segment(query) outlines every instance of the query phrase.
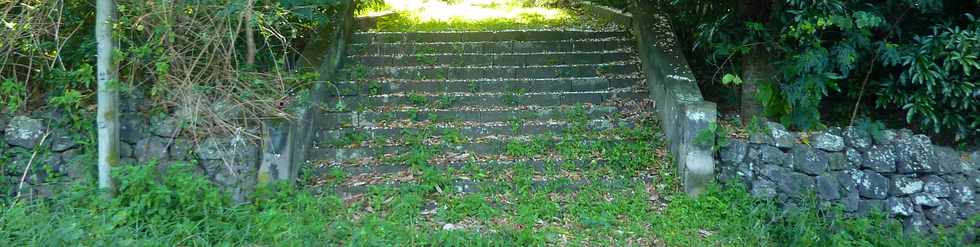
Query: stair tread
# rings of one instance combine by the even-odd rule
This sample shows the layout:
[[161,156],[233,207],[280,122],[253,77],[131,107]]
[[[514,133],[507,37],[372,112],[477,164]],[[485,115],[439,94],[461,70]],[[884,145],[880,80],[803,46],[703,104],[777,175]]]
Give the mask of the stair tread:
[[[477,159],[481,166],[503,168],[526,164],[540,171],[546,163],[569,162],[579,166],[586,164],[601,167],[606,163],[591,153],[558,149],[613,145],[629,139],[617,131],[603,132],[615,126],[636,126],[639,120],[620,116],[624,100],[630,101],[646,98],[645,80],[641,73],[631,33],[622,31],[563,30],[505,30],[501,31],[445,32],[358,32],[354,35],[337,88],[324,104],[323,115],[314,132],[316,136],[310,162],[321,164],[316,173],[325,174],[327,169],[341,169],[352,174],[368,176],[412,171],[405,158],[417,148],[427,147],[424,157],[430,161],[427,166],[439,169],[460,168]],[[547,148],[530,151],[525,149],[509,150],[509,145],[539,145]]]
[[573,40],[592,39],[615,38],[624,38],[630,36],[629,32],[619,31],[566,30],[503,30],[501,31],[455,31],[433,32],[354,32],[352,38],[352,43],[395,42],[413,42],[417,43],[436,42],[486,41],[530,41],[553,40]]
[[[617,121],[615,120],[595,119],[581,125],[569,123],[509,125],[505,123],[490,125],[462,126],[449,126],[419,125],[399,127],[373,128],[356,128],[322,129],[316,132],[316,137],[320,139],[339,140],[345,141],[325,142],[318,141],[314,143],[324,147],[347,148],[351,146],[350,142],[356,142],[361,147],[376,147],[402,145],[406,142],[406,138],[417,138],[420,132],[430,134],[426,140],[436,144],[459,145],[475,143],[481,143],[504,142],[512,140],[524,140],[547,135],[561,135],[585,130],[592,131],[600,131],[613,126],[635,126],[636,122],[624,120]],[[449,143],[450,140],[459,143]],[[383,145],[376,143],[383,141]]]
[[[538,190],[545,190],[553,192],[575,192],[585,187],[592,186],[611,186],[620,187],[623,189],[629,189],[638,184],[648,184],[658,180],[656,176],[648,176],[639,175],[630,177],[614,178],[590,179],[555,178],[546,179],[536,178],[529,182],[530,188],[525,189]],[[337,192],[343,194],[358,194],[367,193],[372,187],[379,186],[393,187],[412,186],[416,186],[419,184],[416,177],[407,177],[403,179],[393,179],[387,178],[371,177],[370,179],[355,181],[357,182],[349,182],[332,188]],[[469,179],[455,179],[449,188],[439,188],[443,191],[457,193],[474,193],[486,191],[515,190],[517,185],[510,181],[481,181]]]
[[[314,145],[313,150],[312,160],[350,161],[368,157],[376,157],[397,158],[401,155],[405,155],[424,147],[427,152],[490,155],[514,154],[519,156],[533,154],[521,153],[510,153],[508,145],[523,145],[532,140],[534,145],[545,145],[540,148],[551,147],[561,144],[592,145],[602,145],[613,144],[627,139],[620,138],[616,139],[612,138],[585,140],[541,139],[532,139],[521,142],[513,142],[517,139],[487,139],[482,142],[461,143],[455,144],[442,139],[428,139],[429,140],[439,140],[439,143],[427,143],[423,145],[403,144],[395,144],[390,146],[326,147]],[[545,150],[532,155],[553,156],[557,150]],[[532,136],[500,136],[504,138],[529,138]]]
[[401,42],[395,43],[369,43],[351,44],[348,54],[367,55],[391,55],[438,54],[447,52],[480,54],[487,53],[529,53],[552,52],[600,52],[628,50],[633,51],[633,40],[627,39],[602,39],[600,40],[575,40],[553,41],[489,41],[467,42],[446,42],[412,43]]
[[349,96],[327,100],[324,105],[324,110],[329,111],[341,112],[353,110],[368,110],[391,109],[410,107],[446,108],[462,106],[553,106],[583,104],[600,104],[616,99],[638,99],[647,93],[643,90],[625,91],[610,91],[565,92],[545,92],[521,94],[510,94],[506,93],[474,95],[460,94],[432,94],[422,95],[402,94],[359,96]]
[[433,121],[438,123],[451,122],[503,122],[516,120],[531,121],[562,120],[573,116],[582,115],[589,119],[593,119],[605,116],[615,115],[617,107],[596,105],[576,105],[571,106],[519,107],[501,107],[497,108],[479,107],[472,107],[449,109],[382,109],[378,111],[332,112],[324,113],[318,125],[319,127],[328,126],[341,126],[358,127],[381,126],[388,122],[413,121]]
[[[607,161],[599,159],[516,159],[514,160],[499,160],[469,161],[444,161],[430,162],[427,167],[441,170],[454,169],[462,169],[468,166],[475,166],[480,168],[480,170],[504,169],[511,168],[518,166],[526,166],[537,172],[547,171],[555,166],[560,166],[565,168],[584,169],[590,169],[604,165]],[[405,163],[379,162],[377,163],[345,164],[341,165],[331,165],[327,164],[321,165],[314,169],[314,173],[319,175],[326,174],[332,169],[340,169],[346,172],[347,175],[356,175],[370,173],[380,174],[385,173],[393,173],[411,170],[413,165]]]

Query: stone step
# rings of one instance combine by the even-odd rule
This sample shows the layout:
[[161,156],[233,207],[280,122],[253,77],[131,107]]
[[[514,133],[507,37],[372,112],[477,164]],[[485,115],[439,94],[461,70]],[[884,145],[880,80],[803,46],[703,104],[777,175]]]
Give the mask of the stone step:
[[[414,145],[379,146],[339,148],[323,147],[314,145],[309,159],[314,161],[318,160],[336,162],[343,162],[366,158],[392,157],[397,159],[401,155],[407,155],[417,151],[421,148],[424,148],[426,152],[431,154],[454,153],[462,153],[474,155],[501,155],[508,154],[508,145],[513,145],[511,139],[506,139],[502,140],[488,140],[487,142],[473,143],[464,143],[456,144],[445,142],[438,144]],[[554,147],[564,141],[559,139],[543,139],[536,145],[541,145],[549,151],[554,151]],[[580,143],[583,145],[593,145],[600,146],[615,142],[622,140],[587,140]]]
[[554,106],[584,104],[600,104],[611,99],[639,99],[646,96],[646,91],[628,91],[624,92],[608,91],[591,91],[587,92],[554,92],[532,93],[497,93],[461,94],[392,94],[365,96],[331,97],[325,100],[324,110],[341,112],[348,111],[382,110],[378,108],[392,108],[397,109],[403,106],[425,107],[435,109],[446,109],[456,107],[472,106],[495,107],[522,106]]
[[529,41],[525,42],[507,41],[499,42],[495,41],[487,42],[448,42],[426,43],[382,43],[360,44],[350,44],[347,54],[364,56],[373,55],[406,55],[429,54],[502,54],[525,53],[542,53],[546,52],[557,53],[562,52],[566,53],[577,52],[608,52],[631,51],[635,41],[628,39],[602,39],[600,40],[543,41]]
[[630,37],[628,32],[614,31],[568,31],[546,30],[515,30],[511,31],[469,32],[358,32],[353,34],[351,43],[356,44],[409,42],[418,43],[443,42],[505,41],[549,41],[572,40],[606,39],[611,38],[625,38]]
[[386,112],[340,112],[324,113],[317,121],[317,127],[321,129],[328,129],[345,127],[353,127],[357,128],[382,126],[388,123],[396,123],[410,121],[427,121],[437,123],[462,122],[503,122],[515,120],[531,121],[567,120],[577,118],[594,119],[604,117],[613,117],[618,108],[609,106],[601,106],[583,105],[581,106],[532,107],[508,107],[493,109],[467,108],[443,110],[429,110],[423,109],[384,111]]
[[523,53],[506,53],[484,54],[464,53],[436,54],[414,54],[404,55],[400,54],[370,55],[356,55],[348,56],[346,64],[358,64],[366,66],[455,66],[459,67],[470,66],[523,66],[546,65],[559,65],[600,64],[630,61],[634,59],[629,51],[614,51],[610,52],[573,52]]
[[615,126],[624,127],[631,127],[636,125],[632,122],[601,119],[592,119],[578,124],[561,121],[520,123],[516,122],[476,122],[453,124],[433,124],[425,122],[409,124],[403,127],[319,129],[315,132],[314,145],[341,148],[348,147],[355,143],[360,146],[400,145],[406,143],[409,138],[424,138],[429,141],[436,142],[452,142],[465,143],[512,140],[517,139],[530,139],[534,136],[553,136],[568,133],[580,133],[584,131],[599,131],[611,128]]
[[[576,179],[572,177],[538,178],[532,179],[525,189],[524,184],[511,181],[481,181],[469,178],[455,178],[447,188],[437,188],[444,193],[500,193],[527,190],[552,193],[573,193],[590,186],[600,186],[612,189],[620,189],[625,190],[632,189],[639,185],[653,183],[657,178],[651,175],[623,178],[587,179]],[[332,189],[337,193],[344,195],[352,195],[368,193],[373,187],[383,187],[391,189],[419,185],[418,176],[408,176],[409,172],[404,172],[393,177],[377,177],[373,175],[361,175],[365,176],[372,176],[362,182],[354,182],[342,184],[334,187],[322,188],[316,188],[313,190]]]
[[442,80],[446,79],[465,80],[492,79],[537,79],[560,78],[593,77],[608,75],[631,75],[639,72],[638,64],[633,63],[621,64],[611,64],[550,65],[528,66],[488,66],[466,67],[431,67],[397,66],[376,67],[358,66],[345,68],[340,75],[341,81],[385,78],[390,79],[421,80]]
[[[429,162],[426,167],[444,171],[451,169],[476,169],[489,172],[496,171],[502,171],[518,169],[529,169],[537,173],[546,172],[557,170],[571,170],[578,171],[596,169],[606,165],[606,160],[572,160],[550,159],[523,159],[519,160],[491,160],[478,162],[466,161]],[[412,165],[403,163],[367,163],[351,165],[350,164],[340,165],[333,165],[325,164],[317,166],[313,171],[313,176],[328,176],[336,169],[340,169],[347,176],[357,176],[367,174],[386,174],[404,172],[412,170]]]
[[331,92],[331,96],[339,92],[341,96],[374,95],[421,92],[438,93],[444,92],[451,93],[501,93],[524,92],[528,93],[551,92],[580,92],[621,89],[637,86],[641,84],[641,78],[635,78],[627,77],[612,79],[601,77],[581,77],[577,78],[567,78],[525,79],[521,80],[509,79],[450,80],[413,80],[385,79],[373,81],[366,80],[335,83],[337,92]]

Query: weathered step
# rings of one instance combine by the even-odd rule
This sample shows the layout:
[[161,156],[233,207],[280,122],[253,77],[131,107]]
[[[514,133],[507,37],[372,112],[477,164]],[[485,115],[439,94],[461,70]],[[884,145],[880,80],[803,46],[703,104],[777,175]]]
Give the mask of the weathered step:
[[341,81],[383,78],[413,80],[440,80],[444,79],[469,80],[503,78],[541,79],[552,78],[593,77],[616,74],[633,74],[639,71],[637,64],[633,63],[622,64],[617,62],[610,64],[593,64],[559,65],[513,66],[488,66],[466,67],[419,67],[409,66],[371,67],[354,65],[343,70]]
[[582,78],[556,78],[534,79],[490,79],[468,80],[411,80],[385,79],[373,81],[366,80],[342,82],[335,84],[341,96],[370,95],[420,92],[479,93],[500,93],[523,92],[529,93],[548,92],[578,92],[595,91],[611,89],[620,89],[640,85],[641,78],[632,78],[610,79],[602,77],[586,77]]
[[462,42],[485,41],[547,41],[619,38],[629,37],[629,32],[609,31],[568,31],[546,30],[515,30],[513,31],[471,32],[362,32],[354,33],[352,37],[352,43],[359,43],[363,44],[372,43],[386,43],[409,42],[421,43],[432,42]]
[[[475,169],[488,172],[512,170],[515,169],[527,169],[537,172],[550,172],[556,170],[569,170],[576,171],[594,169],[607,165],[605,160],[572,160],[550,159],[534,159],[530,160],[493,160],[477,162],[468,161],[462,162],[429,162],[426,167],[443,171],[451,169]],[[314,176],[325,176],[329,175],[336,169],[340,169],[347,176],[357,176],[365,174],[373,174],[371,175],[396,173],[408,171],[412,170],[412,164],[393,164],[389,163],[379,164],[373,164],[341,165],[321,165],[314,169]]]
[[318,128],[363,127],[373,127],[383,125],[390,122],[419,121],[428,121],[437,123],[460,122],[503,122],[515,120],[532,121],[567,120],[574,118],[580,118],[593,119],[603,117],[612,117],[616,112],[618,108],[609,106],[583,106],[531,107],[509,107],[494,109],[478,109],[424,110],[399,110],[383,112],[331,112],[322,114],[317,121]]
[[[599,186],[609,189],[619,189],[626,190],[634,188],[640,184],[648,184],[657,180],[655,176],[646,175],[624,178],[578,179],[567,177],[560,177],[544,179],[532,179],[526,188],[524,184],[511,181],[480,181],[464,178],[455,179],[447,188],[438,188],[444,192],[453,193],[497,193],[527,190],[551,193],[566,193],[575,192],[591,186]],[[324,188],[317,188],[317,190],[332,189],[337,193],[348,195],[367,193],[373,187],[379,187],[396,188],[410,186],[418,186],[417,176],[410,176],[408,171],[388,177],[372,177],[358,181],[354,181],[334,187]]]
[[467,42],[408,43],[383,43],[361,44],[351,44],[347,53],[354,55],[406,55],[429,54],[504,54],[513,53],[578,52],[602,52],[631,51],[635,41],[628,39],[611,39],[591,40],[543,41],[533,41],[519,42],[515,41]]
[[482,54],[463,53],[443,54],[418,54],[404,55],[400,54],[386,55],[353,55],[348,57],[348,64],[358,64],[368,66],[462,66],[508,66],[559,65],[600,64],[618,62],[625,62],[633,59],[631,53],[624,51],[614,51],[610,52],[588,52],[510,53]]
[[[497,155],[508,154],[508,146],[517,143],[522,144],[526,142],[513,142],[505,139],[478,143],[465,143],[457,144],[445,142],[438,144],[430,144],[418,146],[414,145],[380,146],[345,148],[336,148],[316,146],[311,151],[310,160],[327,160],[335,162],[343,162],[366,158],[393,157],[410,154],[422,148],[428,153],[434,154],[449,153],[464,153],[476,155]],[[607,145],[621,140],[596,140],[587,140],[577,141],[575,145],[600,146]],[[543,148],[552,148],[568,140],[543,139],[533,145],[539,145]]]
[[323,147],[334,147],[343,148],[355,143],[359,145],[385,145],[404,144],[407,139],[424,137],[428,140],[438,140],[446,142],[473,142],[487,139],[497,141],[530,136],[559,135],[566,133],[575,133],[583,131],[600,131],[614,126],[631,127],[636,124],[631,122],[619,121],[613,121],[602,119],[594,119],[587,122],[582,122],[577,129],[576,124],[565,122],[534,122],[530,123],[504,122],[483,122],[439,125],[425,124],[410,125],[402,127],[321,129],[315,133],[314,144]]
[[618,92],[610,91],[590,91],[588,92],[554,92],[532,93],[492,93],[470,94],[394,94],[363,96],[355,96],[331,98],[325,101],[325,106],[332,111],[359,111],[367,109],[388,108],[396,108],[400,106],[413,106],[440,109],[469,106],[501,107],[512,106],[552,106],[586,104],[600,104],[614,98],[631,99],[639,99],[647,92],[639,91]]

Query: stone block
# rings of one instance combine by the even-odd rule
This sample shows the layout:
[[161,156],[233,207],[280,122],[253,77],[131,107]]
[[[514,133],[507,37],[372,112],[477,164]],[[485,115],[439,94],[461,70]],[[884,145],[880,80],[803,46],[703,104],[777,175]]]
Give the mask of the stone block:
[[755,197],[760,198],[773,198],[777,196],[777,187],[775,183],[766,179],[758,179],[753,181],[752,182],[751,194]]
[[852,166],[850,162],[847,159],[845,153],[839,152],[828,153],[828,168],[832,171],[838,171],[847,169],[852,168],[858,166]]
[[891,195],[895,195],[902,196],[918,193],[922,191],[925,183],[921,180],[913,176],[899,175],[892,178],[892,184]]
[[47,129],[41,119],[35,119],[24,116],[15,116],[9,120],[9,122],[4,131],[5,142],[9,145],[30,149],[35,148],[40,142],[40,141]]
[[955,206],[948,201],[940,199],[938,206],[930,208],[924,209],[925,215],[933,224],[945,226],[952,226],[958,221],[957,218],[958,217]]
[[785,166],[789,167],[789,164],[791,156],[785,153],[779,149],[768,145],[764,145],[759,148],[759,156],[758,160],[765,164],[771,164],[781,166]]
[[741,140],[735,139],[730,142],[728,146],[720,148],[719,153],[720,158],[721,162],[727,164],[732,165],[736,165],[742,163],[745,159],[747,152],[748,146],[745,142]]
[[863,155],[862,159],[861,166],[880,173],[891,173],[896,171],[896,156],[890,148],[879,146],[873,146]]
[[144,163],[151,161],[164,161],[169,159],[168,149],[169,139],[158,137],[147,137],[135,144],[134,149],[134,154],[139,162]]
[[829,161],[825,152],[802,145],[795,145],[792,150],[793,167],[798,171],[810,175],[819,175],[825,172],[829,165]]
[[854,127],[850,126],[845,129],[843,135],[845,143],[848,146],[860,150],[865,150],[872,145],[872,138],[870,134],[864,129]]
[[62,152],[74,148],[78,146],[78,144],[73,136],[64,129],[56,129],[50,137],[51,151],[58,152]]
[[843,151],[845,147],[844,138],[838,135],[828,132],[820,132],[810,137],[810,144],[812,147],[820,149],[825,151],[836,152]]
[[907,138],[900,138],[895,141],[894,152],[896,155],[897,169],[899,173],[916,173],[931,172],[936,171],[933,162],[935,156],[934,151],[929,138],[923,135],[915,135]]
[[915,212],[915,208],[913,203],[911,199],[904,197],[890,197],[885,202],[885,206],[888,213],[892,215],[909,216]]
[[816,183],[816,190],[817,194],[820,198],[824,200],[831,201],[836,200],[840,198],[839,184],[835,175],[827,175],[817,176],[815,181]]
[[891,186],[891,181],[887,178],[878,173],[873,171],[865,170],[857,181],[858,190],[862,198],[879,199],[886,199]]

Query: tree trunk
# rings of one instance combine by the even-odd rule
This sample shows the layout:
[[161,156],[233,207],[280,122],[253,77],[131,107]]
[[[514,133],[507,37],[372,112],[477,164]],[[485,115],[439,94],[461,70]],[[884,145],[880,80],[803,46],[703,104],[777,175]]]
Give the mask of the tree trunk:
[[254,1],[250,0],[245,4],[247,5],[244,11],[244,17],[246,32],[245,30],[246,38],[246,64],[251,67],[255,65],[256,50],[256,46],[254,37],[253,20],[253,15]]
[[118,70],[112,56],[115,45],[112,35],[112,25],[115,20],[115,5],[113,0],[97,0],[97,8],[95,30],[97,45],[97,117],[98,151],[98,180],[99,188],[111,193],[113,186],[110,175],[111,168],[119,163],[119,98],[118,91],[120,84],[118,78]]
[[768,62],[768,55],[757,46],[751,49],[748,53],[741,56],[742,78],[740,103],[741,117],[743,124],[749,124],[752,120],[756,118],[764,121],[763,106],[758,98],[760,84],[768,82],[771,75],[771,68]]
[[[763,107],[758,97],[760,83],[765,83],[770,79],[772,68],[769,62],[769,55],[759,43],[751,46],[748,53],[741,55],[740,60],[742,84],[740,102],[741,116],[743,124],[748,124],[754,119],[764,120]],[[770,16],[773,8],[778,8],[778,1],[766,0],[751,0],[742,2],[738,6],[738,19],[742,21],[759,23],[765,25],[770,21]]]

